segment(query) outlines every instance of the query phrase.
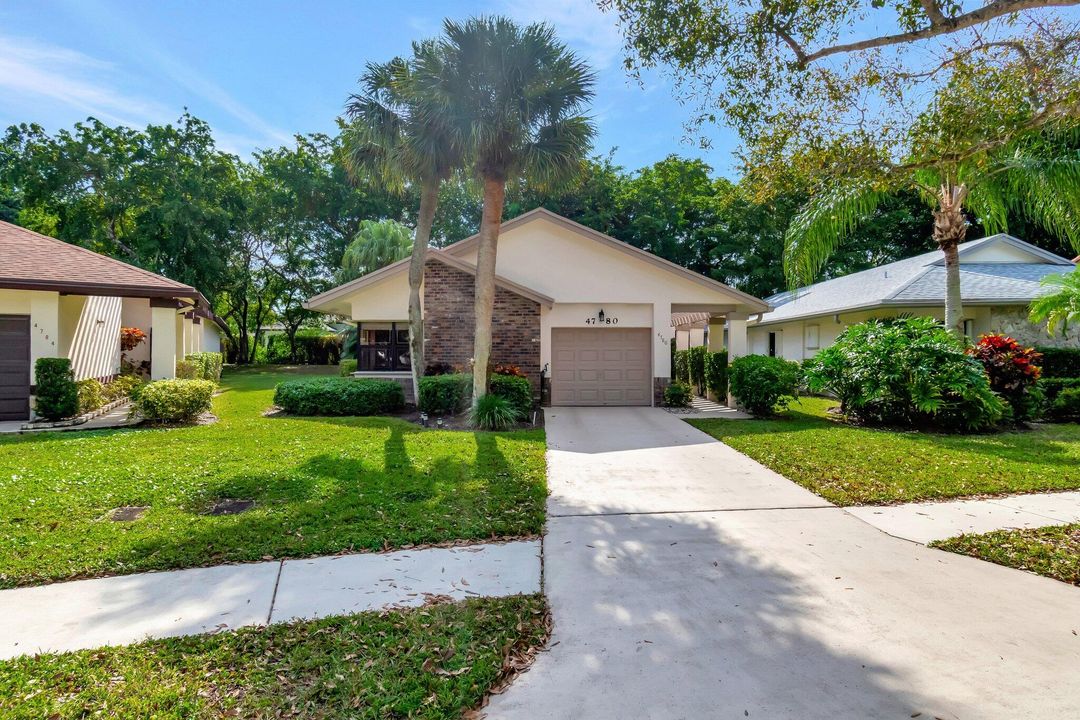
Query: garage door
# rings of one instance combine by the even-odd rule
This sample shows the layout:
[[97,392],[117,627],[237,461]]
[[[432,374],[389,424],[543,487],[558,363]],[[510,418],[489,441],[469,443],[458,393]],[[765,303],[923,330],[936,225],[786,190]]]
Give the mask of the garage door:
[[552,332],[552,383],[551,396],[553,405],[603,406],[650,405],[652,393],[651,358],[651,331],[646,328],[623,329],[597,328],[554,328]]
[[30,316],[0,315],[0,420],[27,420],[29,416],[30,374]]

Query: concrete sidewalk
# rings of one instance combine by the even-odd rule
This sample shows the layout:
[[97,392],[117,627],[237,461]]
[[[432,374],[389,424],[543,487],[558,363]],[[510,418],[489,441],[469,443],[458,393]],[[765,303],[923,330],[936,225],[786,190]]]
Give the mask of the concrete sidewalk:
[[912,503],[892,506],[861,506],[845,508],[848,512],[892,536],[924,544],[964,534],[978,534],[1004,529],[1034,528],[1080,522],[1080,492],[1059,492],[1014,495],[980,500],[966,500]]
[[500,596],[540,592],[540,540],[491,544],[337,556],[212,567],[85,580],[0,591],[0,659],[46,651],[64,651],[137,642],[146,638],[197,634],[254,625],[375,610],[393,606],[421,606],[429,596],[448,596],[456,600],[482,596]]

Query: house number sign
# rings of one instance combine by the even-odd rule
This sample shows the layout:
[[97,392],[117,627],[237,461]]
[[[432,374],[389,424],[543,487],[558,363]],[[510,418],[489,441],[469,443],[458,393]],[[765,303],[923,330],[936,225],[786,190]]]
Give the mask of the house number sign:
[[617,325],[619,321],[619,317],[607,316],[602,308],[597,315],[593,317],[588,317],[584,320],[586,325]]

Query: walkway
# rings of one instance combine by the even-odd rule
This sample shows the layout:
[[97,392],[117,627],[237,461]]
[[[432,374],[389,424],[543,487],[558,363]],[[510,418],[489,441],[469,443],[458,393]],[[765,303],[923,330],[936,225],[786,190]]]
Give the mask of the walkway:
[[418,606],[432,596],[448,596],[456,600],[479,596],[502,596],[540,591],[540,541],[515,542],[254,563],[86,580],[0,591],[0,659],[43,651],[63,651],[137,642],[148,637],[163,637],[211,632],[251,625],[360,612],[394,606]]
[[0,421],[0,434],[17,434],[51,432],[84,431],[131,426],[139,422],[130,418],[130,403],[124,403],[90,419],[80,424],[59,426],[60,427],[24,429],[25,421]]
[[1080,492],[1058,492],[1016,495],[979,500],[913,503],[891,506],[864,506],[847,508],[850,513],[890,535],[923,544],[968,533],[984,533],[1002,529],[1032,528],[1080,522]]
[[556,622],[550,650],[488,706],[489,718],[826,718],[1059,718],[1080,716],[1080,674],[1062,670],[1080,665],[1080,590],[1064,583],[892,538],[659,409],[559,409],[548,413],[550,512],[545,547],[545,585]]

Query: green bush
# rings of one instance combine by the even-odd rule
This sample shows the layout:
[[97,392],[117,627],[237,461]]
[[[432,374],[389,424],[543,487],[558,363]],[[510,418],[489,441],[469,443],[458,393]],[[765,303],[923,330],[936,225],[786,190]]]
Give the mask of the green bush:
[[690,383],[689,368],[689,351],[685,350],[678,350],[674,352],[673,380],[685,383]]
[[673,381],[664,388],[664,404],[670,407],[687,407],[691,404],[692,396],[692,389],[688,384],[677,381]]
[[155,381],[142,386],[134,402],[135,409],[148,421],[158,423],[175,423],[190,422],[210,409],[216,385],[208,380],[172,379]]
[[848,327],[832,346],[824,349],[805,364],[807,386],[811,391],[831,393],[839,399],[844,412],[864,422],[915,427],[976,430],[989,427],[1002,419],[1006,411],[1005,402],[992,391],[986,371],[978,360],[967,353],[964,343],[931,317],[914,317],[869,321]]
[[1042,354],[1041,365],[1043,378],[1080,378],[1080,348],[1037,347],[1036,351]]
[[761,355],[749,355],[737,358],[731,364],[729,370],[729,379],[731,392],[742,406],[754,415],[771,415],[779,409],[785,409],[792,398],[797,396],[800,378],[800,366],[796,363],[779,358]]
[[1051,419],[1057,421],[1080,421],[1080,387],[1072,387],[1061,390],[1053,402],[1049,406],[1047,416]]
[[203,379],[199,377],[199,368],[195,363],[188,360],[177,360],[175,366],[175,375],[177,379],[190,380]]
[[690,383],[694,386],[699,395],[704,395],[707,388],[706,369],[709,352],[705,346],[698,346],[689,349],[687,352],[687,363]]
[[452,415],[460,413],[470,406],[472,387],[472,376],[468,374],[446,374],[422,377],[419,382],[419,410],[432,415]]
[[340,336],[315,329],[303,329],[298,331],[295,337],[295,358],[292,353],[287,335],[282,333],[269,336],[265,353],[265,362],[279,364],[337,365],[342,355],[342,340]]
[[1051,404],[1063,390],[1073,388],[1080,388],[1080,377],[1076,378],[1049,378],[1043,377],[1037,382],[1036,387],[1041,388],[1045,396],[1046,402]]
[[721,401],[726,397],[728,390],[728,375],[729,369],[728,354],[726,350],[711,353],[707,356],[705,369],[706,385],[707,389],[720,397]]
[[66,358],[38,358],[35,363],[35,412],[47,420],[54,421],[74,416],[78,413],[79,405],[78,388],[74,380],[70,360]]
[[344,377],[348,377],[352,375],[352,373],[357,372],[358,362],[356,359],[342,359],[339,364],[339,374]]
[[508,398],[491,393],[482,396],[474,403],[470,415],[470,423],[475,427],[485,430],[506,430],[512,428],[521,417],[518,410]]
[[132,397],[136,392],[138,388],[144,384],[143,380],[137,376],[133,375],[121,375],[103,387],[103,396],[106,402],[112,402],[123,398]]
[[99,380],[92,378],[88,378],[76,382],[78,395],[79,415],[84,414],[96,410],[104,405],[105,401],[103,391],[104,386]]
[[222,354],[217,352],[200,352],[187,355],[185,360],[195,366],[195,379],[199,379],[208,380],[218,384],[221,375],[223,360]]
[[404,407],[405,399],[401,385],[394,381],[369,378],[361,379],[334,377],[317,378],[285,381],[277,386],[274,398],[274,404],[295,415],[346,416],[364,416],[398,412]]
[[517,411],[522,418],[528,417],[533,409],[533,395],[532,386],[527,378],[513,375],[495,374],[490,376],[489,385],[489,393],[495,395],[506,398]]

